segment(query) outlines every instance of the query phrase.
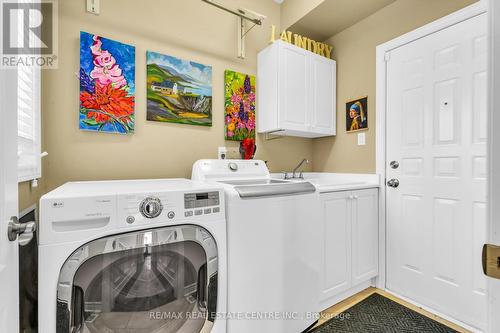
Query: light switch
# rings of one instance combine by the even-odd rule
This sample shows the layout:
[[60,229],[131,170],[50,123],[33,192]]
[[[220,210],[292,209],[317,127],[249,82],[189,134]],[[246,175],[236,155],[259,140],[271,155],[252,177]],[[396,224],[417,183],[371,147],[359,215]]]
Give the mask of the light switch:
[[100,11],[100,0],[87,0],[86,7],[87,5],[87,12],[97,15],[99,15]]
[[358,133],[357,142],[359,147],[360,146],[366,145],[366,136],[365,132],[361,132],[363,133]]

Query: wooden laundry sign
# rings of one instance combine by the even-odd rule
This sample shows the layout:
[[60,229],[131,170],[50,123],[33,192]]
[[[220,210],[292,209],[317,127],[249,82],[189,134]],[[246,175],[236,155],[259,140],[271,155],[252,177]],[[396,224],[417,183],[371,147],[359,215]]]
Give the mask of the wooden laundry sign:
[[[327,58],[331,58],[332,52],[333,47],[321,42],[318,42],[307,37],[296,34],[294,34],[290,31],[284,31],[280,35],[280,39],[284,41],[317,54],[323,56]],[[270,43],[274,42],[276,39],[276,26],[272,24],[272,29]]]

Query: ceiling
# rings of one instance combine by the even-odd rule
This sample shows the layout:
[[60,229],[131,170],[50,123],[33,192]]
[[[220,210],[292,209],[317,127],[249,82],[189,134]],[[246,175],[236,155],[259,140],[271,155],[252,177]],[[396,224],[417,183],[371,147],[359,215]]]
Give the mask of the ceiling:
[[363,19],[369,16],[384,7],[396,1],[396,0],[324,0],[324,1],[298,21],[287,29],[291,31],[319,41],[323,41]]

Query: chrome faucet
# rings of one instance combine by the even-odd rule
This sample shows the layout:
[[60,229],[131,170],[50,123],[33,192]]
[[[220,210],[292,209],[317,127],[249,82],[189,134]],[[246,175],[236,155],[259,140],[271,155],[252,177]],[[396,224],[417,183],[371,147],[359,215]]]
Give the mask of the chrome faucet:
[[300,173],[298,177],[296,176],[296,172],[302,167],[304,163],[309,164],[309,163],[308,159],[304,158],[293,170],[292,174],[292,178],[299,178],[303,179],[303,174],[301,170]]

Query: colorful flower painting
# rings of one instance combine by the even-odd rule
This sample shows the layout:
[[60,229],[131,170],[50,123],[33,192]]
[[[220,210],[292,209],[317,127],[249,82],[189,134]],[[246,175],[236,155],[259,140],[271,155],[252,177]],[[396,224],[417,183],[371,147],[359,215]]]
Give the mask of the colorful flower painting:
[[197,63],[192,61],[184,60],[171,56],[148,51],[147,54],[147,120],[183,124],[206,126],[212,126],[212,67]]
[[133,133],[135,121],[134,115],[135,107],[135,47],[81,31],[80,36],[80,102],[79,125],[81,130],[126,134]]
[[241,141],[247,138],[255,138],[255,116],[256,112],[255,77],[253,76],[229,70],[225,70],[225,140]]

